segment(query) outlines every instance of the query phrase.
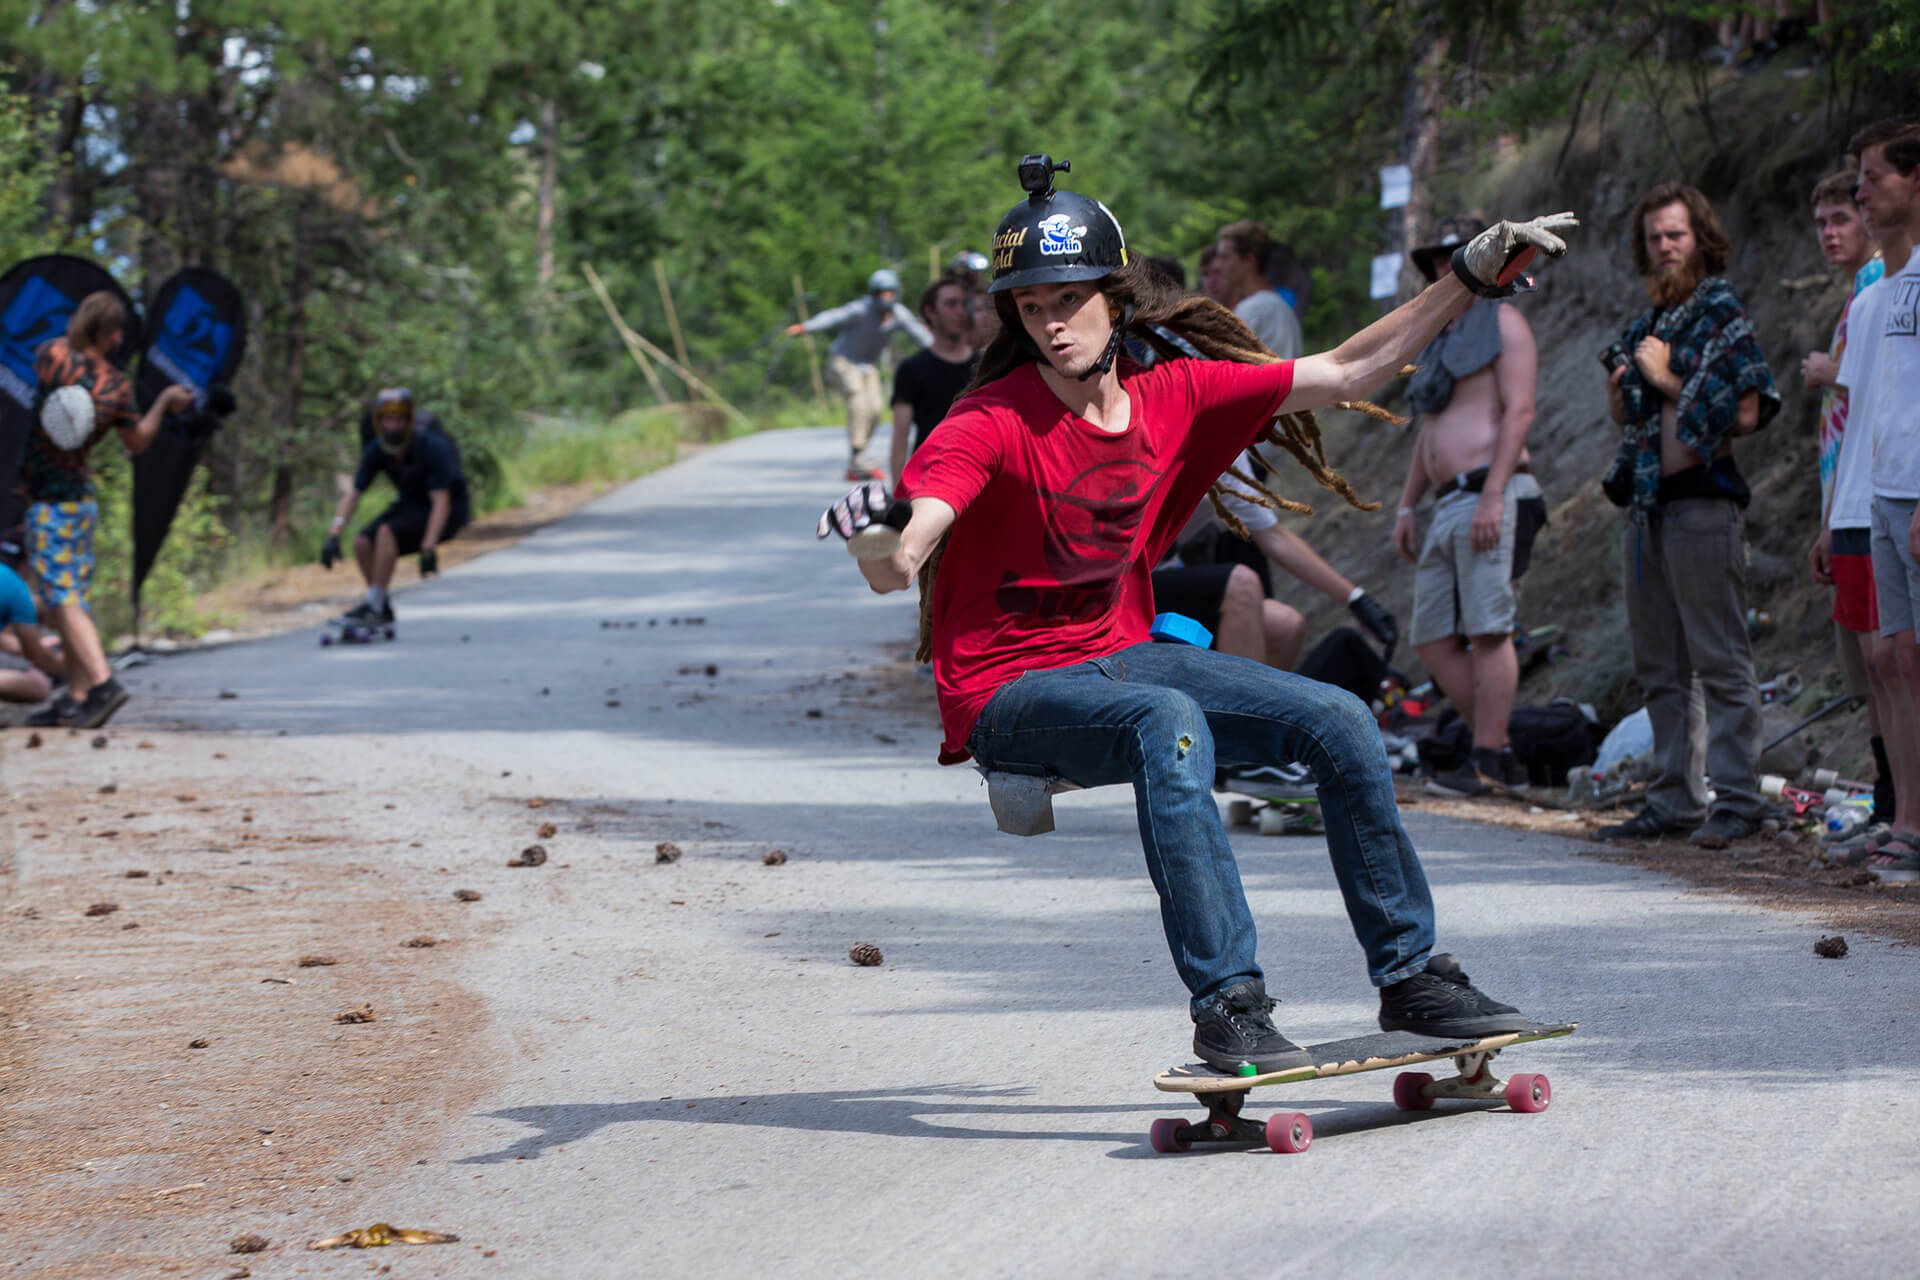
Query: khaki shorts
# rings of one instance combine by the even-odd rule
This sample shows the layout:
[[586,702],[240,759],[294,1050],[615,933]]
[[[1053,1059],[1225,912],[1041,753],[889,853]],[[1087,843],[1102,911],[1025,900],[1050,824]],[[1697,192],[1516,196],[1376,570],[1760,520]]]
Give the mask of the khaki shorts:
[[1876,493],[1872,502],[1872,559],[1881,637],[1891,637],[1920,629],[1920,564],[1908,549],[1909,533],[1917,505],[1915,501],[1890,498]]
[[1505,489],[1500,544],[1485,554],[1472,549],[1471,524],[1482,494],[1458,490],[1437,502],[1431,525],[1417,565],[1410,639],[1417,646],[1454,636],[1507,635],[1514,629],[1515,593],[1512,576],[1518,502],[1542,496],[1538,484],[1530,474],[1520,473],[1511,477]]

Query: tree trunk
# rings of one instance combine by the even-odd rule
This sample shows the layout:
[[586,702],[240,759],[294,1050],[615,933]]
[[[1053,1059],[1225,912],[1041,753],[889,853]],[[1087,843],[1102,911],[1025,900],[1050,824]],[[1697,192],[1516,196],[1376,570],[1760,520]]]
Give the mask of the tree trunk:
[[1430,233],[1435,216],[1432,206],[1431,182],[1439,150],[1446,61],[1449,49],[1449,39],[1439,31],[1438,17],[1430,13],[1424,19],[1414,47],[1415,58],[1408,72],[1407,102],[1403,119],[1401,154],[1411,173],[1410,197],[1402,212],[1400,251],[1404,254],[1400,280],[1402,299],[1415,295],[1426,283],[1411,263],[1411,252]]
[[555,273],[553,234],[557,180],[557,113],[554,101],[549,98],[541,103],[539,132],[541,149],[541,168],[538,194],[537,243],[538,281],[544,286],[550,283]]
[[[285,396],[282,427],[289,439],[300,439],[301,394],[308,337],[306,303],[312,284],[310,221],[305,208],[295,218],[294,248],[286,320],[286,358],[283,377]],[[283,548],[290,541],[295,475],[288,451],[274,465],[270,514],[271,543],[277,548]],[[297,197],[304,202],[309,196]]]

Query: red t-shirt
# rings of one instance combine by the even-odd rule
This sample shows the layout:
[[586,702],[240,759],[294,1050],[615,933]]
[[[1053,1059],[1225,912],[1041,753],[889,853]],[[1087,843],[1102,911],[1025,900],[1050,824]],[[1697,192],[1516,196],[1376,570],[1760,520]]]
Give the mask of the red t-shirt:
[[965,761],[967,739],[986,704],[1001,686],[1028,671],[1053,669],[1101,657],[1148,639],[1152,613],[1150,573],[1210,487],[1266,426],[1292,387],[1292,362],[1252,365],[1184,359],[1161,362],[1149,370],[1123,359],[1117,369],[1132,402],[1129,426],[1119,434],[1104,432],[1067,410],[1030,364],[960,400],[906,468],[899,485],[902,496],[941,498],[958,512],[936,579],[932,605],[933,661],[944,732],[941,763]]

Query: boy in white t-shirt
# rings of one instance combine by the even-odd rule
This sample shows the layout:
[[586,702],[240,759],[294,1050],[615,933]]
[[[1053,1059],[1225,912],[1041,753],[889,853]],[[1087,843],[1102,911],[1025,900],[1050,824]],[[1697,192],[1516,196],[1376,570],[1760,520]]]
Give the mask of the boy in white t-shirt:
[[[1814,580],[1834,587],[1832,618],[1845,691],[1866,701],[1869,742],[1875,764],[1873,812],[1861,831],[1828,839],[1834,856],[1853,856],[1885,835],[1896,815],[1896,792],[1882,727],[1891,713],[1886,688],[1869,674],[1870,656],[1878,642],[1879,621],[1871,558],[1871,434],[1864,418],[1850,418],[1850,394],[1839,381],[1839,368],[1847,350],[1854,296],[1882,277],[1884,262],[1854,197],[1857,167],[1829,175],[1815,187],[1811,201],[1822,250],[1828,262],[1852,280],[1852,292],[1838,319],[1828,352],[1809,352],[1800,365],[1805,383],[1822,388],[1818,429],[1822,503],[1819,532],[1809,556]],[[1850,419],[1860,426],[1849,445],[1847,435]]]
[[1911,799],[1867,862],[1885,876],[1920,877],[1920,759],[1920,648],[1916,648],[1916,626],[1920,621],[1920,261],[1910,252],[1916,230],[1920,232],[1920,125],[1888,119],[1866,127],[1848,147],[1860,160],[1859,200],[1881,241],[1886,264],[1886,278],[1860,295],[1841,380],[1856,398],[1852,411],[1865,413],[1873,445],[1871,475],[1871,541],[1881,642],[1874,652],[1874,669],[1892,691],[1892,716],[1884,724],[1897,792]]

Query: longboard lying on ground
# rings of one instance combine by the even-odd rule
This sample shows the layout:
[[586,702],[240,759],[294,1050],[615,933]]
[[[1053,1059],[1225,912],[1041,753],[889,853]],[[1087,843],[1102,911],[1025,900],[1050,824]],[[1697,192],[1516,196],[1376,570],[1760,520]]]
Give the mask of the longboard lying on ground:
[[1155,1087],[1164,1092],[1193,1094],[1207,1109],[1207,1118],[1192,1124],[1168,1117],[1153,1122],[1149,1143],[1158,1153],[1185,1151],[1195,1144],[1264,1145],[1279,1153],[1305,1152],[1314,1138],[1311,1120],[1303,1112],[1279,1113],[1262,1122],[1242,1117],[1241,1107],[1252,1088],[1407,1066],[1452,1058],[1457,1074],[1440,1080],[1424,1072],[1405,1072],[1394,1079],[1393,1100],[1401,1110],[1428,1110],[1439,1097],[1503,1102],[1517,1112],[1545,1111],[1552,1093],[1546,1075],[1518,1073],[1503,1081],[1490,1070],[1493,1060],[1504,1048],[1571,1035],[1578,1023],[1532,1024],[1527,1030],[1478,1038],[1446,1039],[1405,1032],[1386,1032],[1306,1046],[1313,1065],[1242,1076],[1199,1063],[1171,1068],[1154,1078]]

